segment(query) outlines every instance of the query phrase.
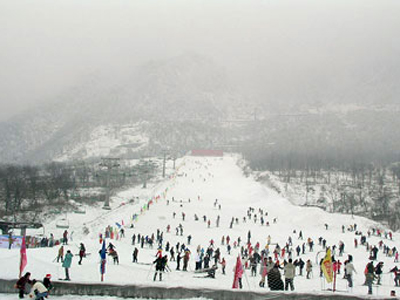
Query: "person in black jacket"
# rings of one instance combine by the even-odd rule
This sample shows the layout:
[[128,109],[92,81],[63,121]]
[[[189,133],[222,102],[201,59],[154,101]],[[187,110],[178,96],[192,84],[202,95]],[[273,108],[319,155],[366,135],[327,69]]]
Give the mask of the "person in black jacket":
[[280,275],[279,266],[277,262],[272,269],[270,271],[268,275],[269,282],[269,286],[271,290],[284,290],[284,284],[281,278],[281,273]]
[[152,263],[156,265],[155,266],[156,272],[155,272],[153,280],[155,281],[157,276],[157,272],[159,275],[159,280],[162,281],[162,272],[166,271],[165,270],[166,265],[167,261],[167,255],[163,256],[160,256]]
[[24,298],[24,294],[29,294],[30,290],[30,286],[32,283],[32,281],[30,279],[31,273],[29,272],[28,271],[25,275],[18,280],[15,286],[19,291],[19,298]]
[[53,284],[51,282],[51,274],[46,274],[45,278],[43,280],[43,284],[47,289],[49,292],[52,288],[53,290]]
[[176,270],[180,271],[180,262],[182,258],[181,253],[182,252],[178,252],[177,256],[177,260],[175,261],[177,261],[177,265]]
[[85,257],[86,251],[85,247],[83,243],[80,243],[79,255],[80,259],[78,263],[80,265],[81,265],[83,257]]
[[139,251],[137,247],[136,246],[133,252],[133,263],[138,262],[138,253]]
[[383,269],[383,262],[379,262],[376,266],[375,269],[375,273],[377,277],[377,283],[375,284],[380,285],[381,285],[381,276],[383,272],[382,267]]

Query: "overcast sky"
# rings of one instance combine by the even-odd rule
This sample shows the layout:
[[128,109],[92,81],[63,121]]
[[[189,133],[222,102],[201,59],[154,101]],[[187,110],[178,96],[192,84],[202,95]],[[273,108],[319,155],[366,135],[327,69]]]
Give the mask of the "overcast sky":
[[318,77],[344,83],[347,79],[361,74],[372,77],[386,72],[393,73],[400,69],[400,1],[396,0],[229,0],[51,0],[0,0],[0,121],[5,119],[38,102],[56,100],[56,96],[70,87],[78,85],[92,76],[109,79],[117,82],[136,66],[151,60],[176,56],[188,52],[208,56],[227,69],[234,80],[249,85],[262,86],[263,81],[282,76],[284,84],[311,84],[304,78],[313,78],[312,84],[318,85]]

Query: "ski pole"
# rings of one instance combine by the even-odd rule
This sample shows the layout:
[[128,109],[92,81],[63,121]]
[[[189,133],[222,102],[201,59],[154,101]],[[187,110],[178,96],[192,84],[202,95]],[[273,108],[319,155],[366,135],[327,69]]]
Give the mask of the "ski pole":
[[153,265],[153,263],[150,267],[147,275],[146,278],[148,281],[148,278],[152,269]]

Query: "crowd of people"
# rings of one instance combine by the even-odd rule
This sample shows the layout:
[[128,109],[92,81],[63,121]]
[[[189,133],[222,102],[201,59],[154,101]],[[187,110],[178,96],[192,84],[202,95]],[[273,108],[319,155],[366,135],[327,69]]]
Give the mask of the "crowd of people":
[[35,300],[44,300],[48,297],[49,293],[53,288],[53,285],[51,281],[51,274],[47,274],[41,281],[35,279],[31,279],[31,272],[27,272],[15,283],[15,288],[18,289],[19,298],[22,299],[26,294],[31,298],[35,298]]

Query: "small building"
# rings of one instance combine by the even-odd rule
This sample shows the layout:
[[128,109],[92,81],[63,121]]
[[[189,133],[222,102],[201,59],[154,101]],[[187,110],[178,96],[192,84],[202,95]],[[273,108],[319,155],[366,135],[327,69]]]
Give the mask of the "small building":
[[191,151],[191,155],[194,156],[206,156],[219,157],[223,157],[223,150],[219,150],[203,149],[194,149]]

